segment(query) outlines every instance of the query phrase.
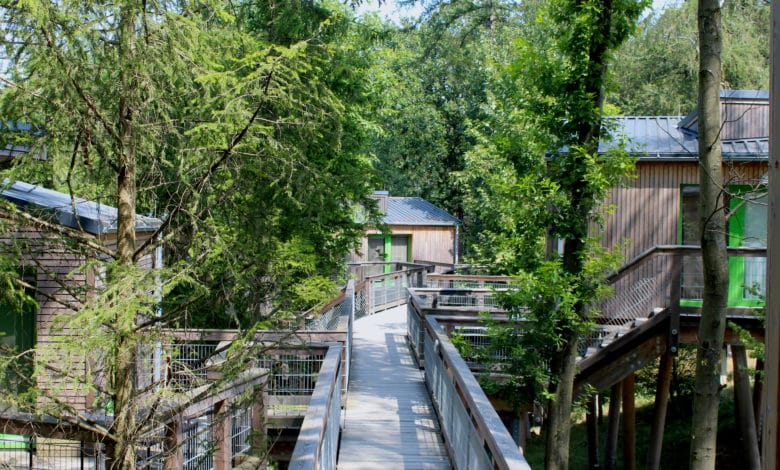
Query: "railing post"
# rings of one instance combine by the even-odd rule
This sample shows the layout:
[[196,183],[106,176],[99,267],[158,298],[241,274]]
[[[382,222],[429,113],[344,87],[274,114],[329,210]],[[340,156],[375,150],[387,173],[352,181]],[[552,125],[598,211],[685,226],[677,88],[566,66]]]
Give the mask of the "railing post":
[[672,313],[679,313],[681,296],[681,276],[683,255],[679,253],[672,254],[671,266],[669,308],[671,308]]
[[214,425],[214,439],[215,443],[214,466],[214,470],[230,470],[232,466],[231,423],[231,418],[226,402],[223,400],[214,405],[213,413]]
[[251,450],[256,452],[258,451],[265,452],[266,441],[265,443],[266,431],[265,425],[266,421],[266,414],[265,399],[266,395],[265,390],[267,383],[262,384],[264,385],[255,386],[253,392],[253,396],[250,407],[251,417]]
[[177,470],[181,468],[183,463],[182,436],[182,428],[183,424],[181,415],[176,415],[170,422],[166,424],[165,435],[165,443],[164,447],[168,452],[164,466],[165,470]]
[[370,279],[366,279],[365,290],[365,315],[368,316],[373,314],[374,282]]

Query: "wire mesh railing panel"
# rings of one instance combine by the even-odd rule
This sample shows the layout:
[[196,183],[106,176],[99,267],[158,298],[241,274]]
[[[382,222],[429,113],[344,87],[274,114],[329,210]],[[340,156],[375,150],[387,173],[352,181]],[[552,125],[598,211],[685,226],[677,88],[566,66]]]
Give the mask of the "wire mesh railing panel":
[[351,306],[351,301],[345,300],[337,304],[322,314],[312,318],[305,319],[304,326],[304,330],[311,331],[329,331],[346,330]]
[[[426,362],[425,375],[431,390],[434,403],[439,410],[440,423],[447,437],[451,442],[450,448],[454,454],[450,456],[457,467],[476,469],[489,469],[493,468],[492,462],[487,454],[475,429],[468,411],[462,402],[453,382],[447,373],[445,364],[436,352],[433,340],[425,334],[424,345]],[[478,453],[473,451],[477,449]]]
[[335,383],[335,388],[328,412],[329,416],[322,445],[323,450],[320,454],[319,468],[325,469],[336,468],[336,458],[338,451],[340,429],[341,401],[342,388],[340,379],[336,378]]
[[259,367],[270,370],[267,386],[268,395],[311,395],[315,387],[320,368],[325,354],[318,353],[309,355],[283,355],[259,358]]
[[604,303],[601,308],[603,324],[614,325],[619,325],[643,317],[647,317],[651,314],[654,307],[654,301],[657,297],[657,283],[655,278],[645,278],[638,279],[629,286],[620,290],[616,295]]
[[199,385],[206,379],[208,366],[212,365],[209,360],[214,354],[218,347],[218,342],[188,342],[184,343],[172,343],[162,345],[163,353],[166,362],[167,372],[167,379],[173,384],[182,388],[188,388]]
[[233,458],[248,455],[251,448],[252,418],[252,410],[250,405],[243,405],[239,405],[232,407],[230,416],[231,428],[231,451]]
[[106,468],[106,460],[102,444],[54,439],[35,438],[30,436],[24,436],[0,434],[0,468],[17,469],[86,470],[100,470]]
[[415,353],[418,359],[422,350],[421,337],[421,317],[415,310],[412,304],[410,302],[407,307],[407,328],[408,336],[412,349]]
[[508,348],[496,344],[494,338],[489,332],[488,328],[475,326],[455,326],[451,338],[456,338],[456,341],[464,341],[469,345],[464,351],[460,351],[463,359],[469,363],[489,361],[499,361],[509,359],[509,353]]
[[183,427],[182,438],[182,450],[183,454],[182,467],[183,470],[213,470],[213,458],[215,442],[213,432],[213,414],[206,414],[198,417],[185,420]]
[[681,265],[681,299],[699,300],[703,299],[704,287],[703,265],[701,256],[684,256]]
[[372,297],[373,301],[372,306],[375,310],[384,306],[406,301],[408,283],[405,277],[396,277],[382,280],[371,281]]
[[365,284],[366,287],[355,292],[355,321],[366,316],[369,314],[368,298],[368,294],[366,290],[368,288],[368,284]]
[[437,307],[467,307],[491,309],[500,309],[501,305],[497,296],[492,293],[466,293],[451,294],[441,293],[437,295],[436,300]]
[[508,281],[492,281],[486,280],[482,281],[472,280],[433,279],[429,278],[426,282],[424,287],[444,289],[505,289],[513,287],[512,283]]
[[136,449],[137,465],[138,469],[153,470],[163,470],[165,466],[165,461],[166,455],[164,445],[166,434],[166,430],[162,425],[145,434],[142,438],[141,438]]

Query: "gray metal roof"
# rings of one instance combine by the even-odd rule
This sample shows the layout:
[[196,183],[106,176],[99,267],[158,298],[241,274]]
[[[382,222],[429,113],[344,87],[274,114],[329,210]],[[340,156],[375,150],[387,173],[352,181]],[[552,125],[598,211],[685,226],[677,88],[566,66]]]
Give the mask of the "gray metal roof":
[[7,144],[4,148],[0,148],[0,161],[10,159],[24,155],[28,153],[29,147],[11,144]]
[[[0,187],[0,196],[26,210],[36,211],[43,211],[57,223],[96,235],[115,233],[117,229],[118,210],[114,207],[78,198],[72,199],[70,195],[23,182],[13,182],[5,181]],[[160,227],[162,221],[157,218],[142,216],[136,216],[136,230],[140,232],[151,232]]]
[[765,100],[769,100],[769,92],[765,90],[721,90],[720,97],[726,99],[742,99],[746,100],[748,99]]
[[[698,144],[696,134],[680,127],[682,116],[631,116],[627,117],[611,117],[607,119],[613,134],[618,140],[623,136],[628,140],[626,147],[628,151],[638,156],[640,160],[666,160],[673,161],[698,159]],[[754,138],[750,139],[722,140],[722,151],[724,160],[738,161],[763,160],[768,159],[768,138]],[[605,152],[608,148],[616,146],[615,142],[603,143],[599,144],[599,152]]]
[[457,218],[451,215],[442,209],[423,199],[418,197],[387,197],[387,210],[382,222],[388,225],[407,225],[450,226],[458,225],[462,222]]

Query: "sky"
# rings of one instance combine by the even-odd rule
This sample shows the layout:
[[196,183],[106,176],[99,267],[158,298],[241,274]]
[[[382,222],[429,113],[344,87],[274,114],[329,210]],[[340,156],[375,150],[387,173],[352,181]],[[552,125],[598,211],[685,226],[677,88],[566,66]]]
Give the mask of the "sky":
[[[422,8],[418,2],[414,7],[405,9],[399,9],[396,5],[396,0],[384,0],[380,7],[377,0],[364,0],[363,4],[358,9],[358,13],[373,12],[378,12],[380,17],[392,19],[396,21],[402,17],[416,17],[421,13]],[[681,0],[653,0],[652,5],[652,9],[656,11],[661,10],[668,5],[678,4]]]

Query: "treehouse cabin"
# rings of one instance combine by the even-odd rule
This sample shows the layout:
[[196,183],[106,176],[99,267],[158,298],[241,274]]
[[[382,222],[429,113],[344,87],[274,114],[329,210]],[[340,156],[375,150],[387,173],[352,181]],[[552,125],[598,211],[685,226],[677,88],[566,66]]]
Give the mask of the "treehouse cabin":
[[[698,115],[695,111],[686,116],[631,116],[610,118],[614,137],[627,139],[626,149],[637,157],[636,178],[612,190],[605,204],[615,211],[607,217],[602,233],[605,246],[617,246],[627,241],[623,251],[626,262],[654,247],[664,245],[699,245],[699,170],[697,133]],[[724,90],[721,95],[723,172],[726,183],[725,200],[729,209],[727,241],[730,247],[766,248],[767,230],[766,184],[767,180],[769,103],[768,93],[761,91]],[[766,257],[730,257],[730,275],[729,306],[734,307],[748,307],[760,304],[765,288]],[[681,305],[700,306],[702,293],[701,263],[691,258],[683,262]],[[599,151],[607,151],[612,144],[602,144]]]
[[[28,286],[38,305],[0,302],[0,344],[22,351],[57,344],[62,337],[73,334],[66,325],[58,325],[54,319],[82,305],[85,295],[101,284],[101,273],[86,268],[89,261],[107,257],[87,245],[93,243],[109,247],[115,245],[118,217],[116,208],[78,198],[42,187],[21,182],[0,184],[0,198],[12,204],[20,213],[0,207],[0,224],[9,223],[13,230],[0,234],[0,255],[11,255],[12,259],[20,259],[16,268]],[[47,377],[38,376],[39,389],[55,388],[58,399],[73,406],[78,410],[86,410],[90,405],[90,398],[67,385],[79,379],[90,365],[83,357],[65,357],[55,352],[59,368],[63,369],[63,376],[50,369]],[[139,244],[149,238],[160,226],[161,220],[137,215],[136,227]],[[140,259],[139,266],[148,269],[160,268],[163,254],[159,250]]]
[[348,257],[348,263],[395,262],[411,262],[424,261],[451,265],[459,262],[459,238],[461,221],[440,208],[419,197],[391,197],[387,191],[376,191],[373,195],[384,215],[382,222],[387,228],[386,233],[377,228],[369,228],[359,250]]

